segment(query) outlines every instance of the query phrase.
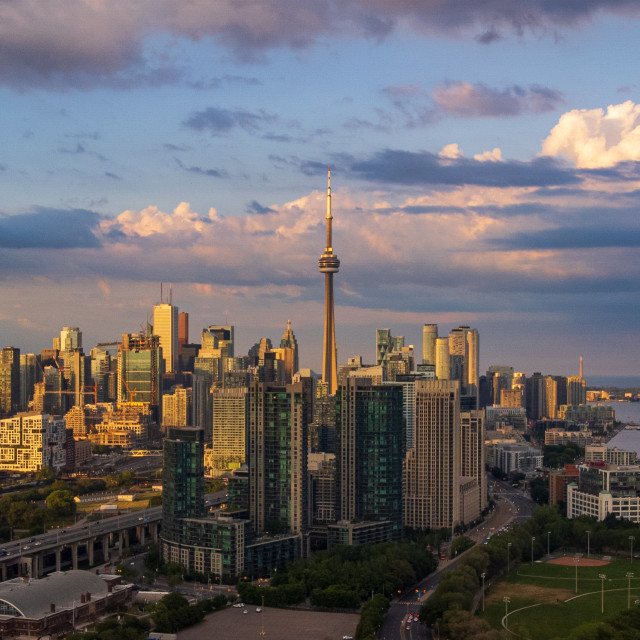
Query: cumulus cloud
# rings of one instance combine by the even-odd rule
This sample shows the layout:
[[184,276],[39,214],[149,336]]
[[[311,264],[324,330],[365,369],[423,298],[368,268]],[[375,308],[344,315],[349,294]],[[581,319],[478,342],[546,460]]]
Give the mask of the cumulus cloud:
[[561,156],[573,162],[577,167],[590,168],[608,168],[623,162],[640,160],[640,106],[629,100],[621,104],[608,106],[606,112],[602,109],[582,109],[569,111],[561,116],[558,123],[543,142],[542,153],[551,156]]
[[482,83],[473,84],[461,81],[450,81],[433,89],[433,99],[435,104],[443,114],[455,117],[484,117],[515,116],[525,113],[542,113],[554,110],[562,100],[561,93],[552,89],[535,85],[528,87],[513,85],[504,89],[498,89],[490,87]]
[[475,154],[474,159],[479,162],[502,162],[502,154],[500,149],[496,147],[492,150],[485,151],[480,154]]
[[397,29],[410,29],[421,34],[439,34],[476,39],[486,45],[515,33],[553,31],[559,27],[576,27],[600,11],[638,17],[640,8],[635,0],[586,0],[571,3],[528,0],[526,9],[510,0],[486,0],[481,3],[470,0],[446,4],[439,0],[348,0],[320,3],[310,0],[249,0],[245,2],[198,0],[183,2],[167,0],[48,0],[45,12],[39,0],[4,0],[0,5],[0,77],[5,83],[22,88],[49,86],[67,90],[71,87],[83,89],[101,82],[128,87],[142,83],[159,84],[180,81],[183,71],[179,65],[171,63],[171,45],[154,56],[144,48],[148,37],[166,34],[195,41],[211,37],[241,58],[255,60],[266,50],[285,46],[294,49],[310,47],[326,34],[382,39]]

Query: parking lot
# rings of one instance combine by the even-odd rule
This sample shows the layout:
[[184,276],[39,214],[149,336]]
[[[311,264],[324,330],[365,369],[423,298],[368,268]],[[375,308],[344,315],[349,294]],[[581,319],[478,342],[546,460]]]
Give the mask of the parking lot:
[[[341,640],[345,635],[354,636],[360,616],[356,614],[332,613],[265,608],[258,614],[255,605],[250,605],[243,608],[229,608],[210,615],[201,623],[178,633],[178,640],[198,640],[205,639],[246,640],[250,638],[260,638],[260,632],[264,628],[264,637],[276,640]],[[244,615],[245,608],[248,612]]]

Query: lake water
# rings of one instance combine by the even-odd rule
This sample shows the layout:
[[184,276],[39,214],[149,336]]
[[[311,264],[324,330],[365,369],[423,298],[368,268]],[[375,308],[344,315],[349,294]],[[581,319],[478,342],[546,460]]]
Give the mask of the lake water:
[[[640,425],[640,402],[603,402],[602,404],[608,405],[613,407],[617,420],[625,424],[632,422]],[[606,444],[610,447],[616,447],[624,450],[635,451],[640,455],[640,429],[623,429]]]

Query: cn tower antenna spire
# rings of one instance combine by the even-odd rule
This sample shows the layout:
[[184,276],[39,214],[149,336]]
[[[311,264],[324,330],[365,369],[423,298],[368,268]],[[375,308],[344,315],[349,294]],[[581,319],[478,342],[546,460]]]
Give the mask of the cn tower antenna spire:
[[329,394],[335,394],[337,390],[337,352],[336,348],[333,291],[333,274],[339,271],[340,260],[333,252],[332,239],[331,183],[331,170],[328,166],[327,206],[326,221],[326,248],[319,261],[319,271],[325,274],[325,304],[322,381],[327,384]]

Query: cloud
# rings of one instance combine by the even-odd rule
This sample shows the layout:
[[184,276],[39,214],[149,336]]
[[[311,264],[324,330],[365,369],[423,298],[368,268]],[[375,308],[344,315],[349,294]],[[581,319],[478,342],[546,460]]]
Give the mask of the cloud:
[[205,169],[201,167],[195,166],[187,166],[182,163],[178,158],[173,158],[178,166],[185,171],[208,177],[224,178],[228,177],[228,173],[223,170],[213,169]]
[[543,113],[554,110],[562,101],[562,94],[556,90],[536,85],[525,87],[514,85],[501,90],[489,87],[482,83],[471,84],[463,81],[450,81],[433,89],[433,99],[436,106],[443,114],[455,117],[494,117],[515,116],[525,113]]
[[39,208],[34,211],[18,215],[0,216],[0,247],[7,249],[22,249],[43,248],[56,250],[82,248],[97,248],[101,245],[97,233],[100,221],[97,213],[85,210],[63,210]]
[[457,185],[468,184],[488,186],[543,186],[576,184],[582,179],[573,172],[563,167],[553,159],[544,157],[525,162],[516,161],[488,162],[460,157],[458,145],[449,145],[443,149],[447,155],[443,157],[429,152],[411,152],[389,149],[379,152],[369,159],[353,160],[350,169],[356,177],[376,182],[384,182],[407,185],[423,185],[438,184]]
[[230,110],[210,107],[202,111],[193,113],[183,124],[189,128],[199,131],[207,131],[215,135],[226,133],[238,127],[250,133],[255,133],[261,129],[264,124],[276,122],[277,117],[263,112],[256,113],[252,113],[245,110]]
[[640,160],[640,105],[629,101],[616,105],[609,105],[606,112],[602,109],[587,109],[573,110],[563,114],[542,145],[543,154],[551,156],[561,156],[571,161],[578,167],[594,169],[612,167],[620,163]]
[[314,0],[249,0],[245,2],[198,0],[183,2],[165,0],[47,0],[47,10],[43,12],[40,0],[4,0],[0,5],[0,81],[23,90],[36,87],[83,90],[102,84],[123,88],[184,82],[203,87],[217,86],[219,79],[187,79],[181,65],[173,62],[175,38],[196,41],[211,38],[242,60],[258,60],[266,51],[286,47],[296,51],[311,47],[327,35],[382,40],[396,30],[409,30],[422,35],[443,35],[476,40],[487,44],[514,34],[554,32],[559,28],[576,28],[600,12],[638,18],[640,8],[635,0],[584,0],[580,2],[549,2],[545,0],[529,0],[524,10],[522,4],[506,0],[443,2],[439,0],[345,0],[341,2],[319,3]]

